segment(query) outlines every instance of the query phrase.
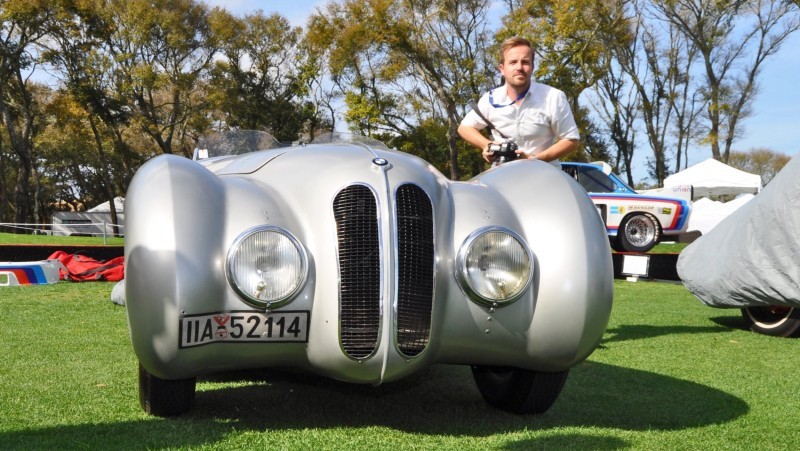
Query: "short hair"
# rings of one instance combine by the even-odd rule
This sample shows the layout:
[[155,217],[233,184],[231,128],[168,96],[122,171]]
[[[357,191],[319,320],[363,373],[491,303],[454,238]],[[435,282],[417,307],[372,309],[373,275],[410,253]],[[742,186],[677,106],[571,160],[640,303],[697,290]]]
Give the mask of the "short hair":
[[533,44],[527,39],[518,36],[514,36],[509,38],[502,42],[500,49],[499,59],[499,63],[502,64],[504,63],[504,56],[507,51],[512,48],[518,46],[526,46],[530,48],[533,56],[534,51]]

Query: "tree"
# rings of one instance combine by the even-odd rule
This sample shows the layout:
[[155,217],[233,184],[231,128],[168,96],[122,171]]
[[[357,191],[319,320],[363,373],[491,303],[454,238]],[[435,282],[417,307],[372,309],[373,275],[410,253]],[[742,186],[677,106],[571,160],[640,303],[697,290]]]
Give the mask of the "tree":
[[672,71],[670,84],[672,91],[671,102],[675,118],[673,129],[673,136],[675,140],[675,167],[674,172],[676,173],[688,166],[688,151],[692,143],[698,140],[700,136],[696,126],[706,102],[703,98],[702,89],[693,81],[697,78],[692,74],[691,68],[696,64],[697,48],[690,40],[679,38],[674,49],[676,53],[676,70]]
[[217,61],[212,73],[209,90],[222,116],[222,121],[229,127],[267,131],[280,141],[293,141],[299,138],[306,125],[312,121],[313,109],[306,108],[301,99],[307,87],[302,81],[308,78],[302,71],[314,69],[302,63],[307,59],[302,44],[303,36],[301,28],[291,26],[286,18],[277,14],[266,16],[259,12],[245,17],[240,21],[230,17],[228,29],[236,31],[227,36],[221,52],[224,58]]
[[728,164],[733,167],[751,173],[761,175],[762,185],[766,186],[789,161],[791,157],[781,153],[776,152],[766,148],[755,148],[745,152],[731,151]]
[[590,149],[596,158],[607,156],[607,151],[600,152],[596,145],[603,140],[588,135],[594,128],[591,120],[582,116],[587,110],[580,108],[579,98],[586,89],[594,86],[609,70],[613,54],[610,49],[629,41],[628,20],[624,15],[624,3],[614,0],[597,1],[593,0],[526,0],[521,2],[521,6],[510,13],[504,26],[498,33],[498,41],[517,34],[530,40],[536,48],[535,75],[538,80],[564,91],[571,103],[572,112],[581,128],[582,140],[586,143],[594,143],[595,149]]
[[[93,198],[92,203],[102,200],[109,201],[112,224],[118,225],[119,221],[114,200],[118,193],[123,194],[126,182],[120,190],[114,180],[112,165],[116,152],[123,161],[127,174],[118,174],[124,181],[129,181],[133,173],[132,157],[122,137],[123,129],[130,121],[130,107],[114,88],[113,72],[114,62],[109,52],[104,51],[103,44],[111,35],[113,27],[102,9],[97,9],[93,3],[84,4],[77,2],[58,9],[54,16],[49,36],[51,44],[45,56],[63,75],[65,90],[72,99],[60,99],[63,108],[53,110],[65,120],[73,117],[74,109],[68,107],[70,101],[84,110],[83,120],[73,119],[92,132],[92,141],[83,143],[96,150],[97,162],[94,166],[97,177],[90,177],[105,195]],[[79,127],[74,127],[73,133],[79,134]],[[61,123],[56,123],[54,128],[60,128]],[[72,149],[78,154],[83,153],[76,149]]]
[[636,131],[635,125],[638,115],[639,96],[637,91],[626,77],[618,64],[611,64],[606,75],[599,80],[596,88],[599,98],[593,105],[594,111],[598,113],[605,126],[609,137],[614,144],[617,150],[610,162],[616,174],[626,174],[628,185],[634,186],[632,174],[632,161],[634,156]]
[[659,23],[645,20],[647,10],[644,2],[634,1],[631,4],[633,14],[639,19],[634,23],[631,31],[633,39],[624,45],[615,47],[615,56],[626,76],[631,82],[636,94],[640,116],[652,153],[648,161],[650,175],[660,185],[669,174],[667,166],[668,157],[667,153],[669,132],[672,126],[671,122],[679,108],[677,104],[679,99],[680,86],[688,83],[681,53],[682,43],[679,35],[672,26],[662,31]]
[[732,145],[737,137],[739,121],[747,117],[750,105],[757,92],[759,74],[764,62],[778,51],[785,40],[800,27],[800,18],[797,13],[797,5],[783,0],[743,0],[723,2],[714,0],[655,0],[654,4],[661,17],[675,27],[697,48],[704,69],[707,106],[707,119],[708,130],[703,141],[710,145],[713,157],[724,162],[728,162]]
[[94,205],[107,199],[106,190],[106,172],[99,166],[94,142],[95,138],[88,124],[86,111],[66,89],[52,93],[48,102],[44,105],[42,115],[47,124],[36,138],[38,172],[41,182],[41,196],[44,202],[42,208],[46,218],[61,205],[78,201],[86,205]]
[[486,46],[489,41],[486,16],[489,5],[489,0],[410,0],[406,1],[372,0],[366,2],[350,0],[342,4],[328,3],[325,12],[311,16],[308,37],[319,53],[328,52],[332,79],[342,91],[348,108],[347,118],[361,133],[389,132],[405,136],[430,118],[437,118],[446,124],[448,171],[452,179],[461,179],[457,127],[467,108],[485,89],[491,77],[486,58]]
[[17,164],[17,174],[13,203],[15,207],[14,222],[23,223],[33,219],[30,182],[33,172],[33,140],[35,133],[35,122],[38,111],[32,91],[33,87],[29,79],[38,57],[38,42],[47,32],[46,25],[51,11],[45,1],[15,0],[7,0],[0,5],[0,18],[2,22],[0,29],[0,116],[7,134],[9,146],[15,155]]
[[114,62],[115,86],[131,106],[132,119],[158,146],[163,153],[174,153],[176,149],[188,155],[194,145],[186,127],[196,116],[205,114],[209,107],[206,96],[199,93],[199,88],[219,45],[214,28],[228,16],[217,8],[210,10],[205,4],[190,0],[111,0],[106,3],[102,13],[112,28],[104,43]]

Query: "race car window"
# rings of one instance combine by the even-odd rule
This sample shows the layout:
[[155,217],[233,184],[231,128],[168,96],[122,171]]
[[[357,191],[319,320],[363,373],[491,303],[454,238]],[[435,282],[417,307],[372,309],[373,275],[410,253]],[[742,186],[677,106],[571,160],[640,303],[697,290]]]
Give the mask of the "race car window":
[[592,167],[583,166],[578,169],[578,175],[577,179],[580,185],[589,193],[611,193],[615,192],[615,184],[610,178],[601,171]]

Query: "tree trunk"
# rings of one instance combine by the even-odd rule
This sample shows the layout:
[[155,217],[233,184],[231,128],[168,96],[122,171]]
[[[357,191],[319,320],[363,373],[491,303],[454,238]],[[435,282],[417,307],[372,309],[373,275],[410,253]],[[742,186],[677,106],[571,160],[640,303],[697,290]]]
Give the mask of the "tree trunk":
[[101,136],[95,122],[93,115],[89,112],[89,121],[94,137],[100,161],[100,173],[102,174],[105,193],[109,204],[111,219],[114,231],[113,235],[117,237],[119,229],[119,223],[114,198],[113,186],[111,180],[108,169],[108,164],[105,152],[103,146]]
[[[19,159],[19,164],[14,195],[15,209],[14,222],[20,224],[29,222],[30,198],[30,178],[32,170],[32,159],[30,145],[30,141],[27,133],[21,135],[14,124],[14,120],[7,106],[2,102],[0,102],[0,115],[5,123],[12,149]],[[25,127],[26,131],[32,122],[32,118],[27,118]],[[4,95],[2,89],[0,89],[0,96]],[[16,233],[21,233],[19,229]]]
[[457,128],[457,122],[453,119],[452,115],[448,115],[448,124],[447,139],[450,158],[450,179],[457,182],[460,178],[460,172],[458,164],[458,156],[457,141],[458,137]]

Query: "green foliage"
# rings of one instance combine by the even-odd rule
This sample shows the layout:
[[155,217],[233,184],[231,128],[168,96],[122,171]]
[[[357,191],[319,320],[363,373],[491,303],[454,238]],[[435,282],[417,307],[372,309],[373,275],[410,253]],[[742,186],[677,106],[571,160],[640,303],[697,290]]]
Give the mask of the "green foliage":
[[767,185],[789,161],[792,158],[788,155],[776,152],[772,150],[764,148],[758,148],[756,149],[751,149],[747,152],[731,151],[727,164],[733,167],[749,173],[758,174],[761,176],[763,186]]
[[514,35],[525,37],[533,43],[536,50],[535,67],[535,78],[539,81],[558,88],[566,93],[581,134],[583,151],[567,156],[570,161],[608,161],[612,159],[607,143],[589,115],[589,110],[580,106],[578,99],[585,90],[596,85],[599,80],[606,75],[613,56],[611,43],[630,41],[628,30],[628,19],[624,15],[621,4],[613,2],[600,2],[588,0],[528,0],[521,2],[522,6],[512,11],[497,34],[498,41]]
[[351,126],[361,134],[393,133],[413,142],[417,127],[425,127],[428,121],[447,123],[445,131],[449,177],[459,179],[463,170],[459,162],[459,147],[456,129],[467,106],[485,90],[491,78],[483,54],[489,39],[486,16],[489,3],[478,1],[454,2],[450,0],[414,2],[398,2],[387,0],[330,2],[323,11],[311,16],[308,37],[315,54],[327,55],[328,66],[337,87],[342,93],[348,109],[346,117]]
[[314,120],[314,110],[308,108],[302,99],[307,87],[299,81],[308,74],[301,73],[310,69],[301,63],[306,59],[305,47],[301,45],[303,34],[300,28],[291,26],[286,18],[276,14],[266,16],[259,12],[240,19],[228,18],[228,26],[238,31],[234,34],[225,33],[222,54],[226,57],[216,63],[211,73],[210,85],[208,89],[222,120],[227,127],[267,131],[280,141],[294,141],[299,139],[310,122]]
[[352,385],[309,375],[269,370],[223,374],[199,379],[196,408],[180,418],[165,419],[146,416],[138,406],[136,360],[129,342],[125,310],[108,300],[114,283],[89,282],[23,287],[0,287],[0,316],[13,319],[0,329],[6,363],[0,369],[0,443],[7,449],[392,449],[442,449],[465,450],[506,449],[791,449],[800,437],[795,424],[800,408],[787,393],[794,393],[796,358],[800,340],[761,336],[745,330],[738,311],[704,307],[679,284],[616,281],[613,313],[600,346],[588,360],[571,370],[565,389],[550,411],[540,416],[522,416],[500,412],[483,402],[467,367],[440,365],[378,387]]
[[608,42],[628,40],[627,23],[619,4],[612,2],[599,2],[591,0],[529,0],[522,2],[523,6],[511,12],[508,19],[498,34],[499,39],[517,35],[530,39],[536,48],[536,78],[561,89],[572,99],[576,99],[584,90],[594,85],[605,73],[612,56]]
[[[760,66],[798,26],[796,6],[775,0],[760,4],[761,9],[740,8],[742,2],[724,3],[528,0],[499,2],[509,13],[498,20],[497,2],[482,0],[333,0],[313,11],[305,28],[293,27],[284,16],[259,12],[241,17],[198,0],[82,0],[76,1],[4,0],[0,6],[0,222],[47,222],[53,201],[76,198],[90,205],[124,193],[133,174],[144,160],[163,152],[190,155],[197,138],[210,132],[232,128],[265,130],[281,141],[308,140],[327,130],[349,128],[357,133],[383,137],[427,159],[452,179],[468,179],[485,168],[483,161],[456,134],[457,125],[473,102],[495,83],[497,43],[511,34],[526,36],[536,43],[536,78],[566,92],[583,138],[583,151],[571,159],[615,161],[615,168],[630,165],[633,149],[641,146],[617,114],[601,127],[579,101],[581,93],[618,71],[625,56],[618,50],[647,48],[647,61],[673,57],[677,68],[694,66],[685,54],[676,56],[656,45],[669,39],[697,52],[695,62],[713,57],[709,81],[724,67],[746,69],[743,58],[755,53],[750,79],[740,70],[741,90],[730,79],[683,94],[655,80],[666,76],[677,87],[698,84],[693,72],[653,66],[643,92],[660,93],[660,101],[636,96],[629,106],[643,111],[666,106],[678,109],[676,99],[698,96],[695,110],[685,112],[687,121],[675,131],[671,120],[643,128],[631,109],[623,119],[638,127],[653,148],[653,173],[662,179],[671,148],[679,152],[700,134],[723,162],[739,121],[746,117]],[[633,26],[645,24],[666,32],[643,39]],[[55,77],[48,87],[34,82],[45,67]],[[737,48],[729,37],[739,35],[747,38],[748,47]],[[774,169],[757,163],[767,182]],[[672,17],[689,20],[680,27],[668,26]],[[697,28],[703,16],[719,21]],[[742,34],[742,24],[763,26]],[[613,146],[602,128],[611,130]],[[706,118],[699,112],[707,99]],[[679,145],[670,146],[673,131]],[[628,77],[617,85],[619,95]],[[692,46],[692,29],[698,37]]]
[[[388,141],[390,146],[419,157],[430,163],[444,174],[450,173],[450,159],[447,140],[447,125],[440,120],[430,119],[413,128],[407,133],[392,138]],[[464,142],[459,142],[458,153],[458,163],[463,180],[471,178],[484,171],[487,167],[478,150]]]
[[757,76],[766,61],[779,51],[784,42],[800,28],[798,17],[797,3],[778,0],[758,2],[735,1],[689,2],[669,1],[652,3],[657,17],[674,26],[678,34],[687,41],[699,60],[700,73],[705,81],[701,91],[706,103],[705,134],[700,141],[710,146],[712,157],[721,161],[727,161],[741,121],[751,114],[752,101],[757,93]]

